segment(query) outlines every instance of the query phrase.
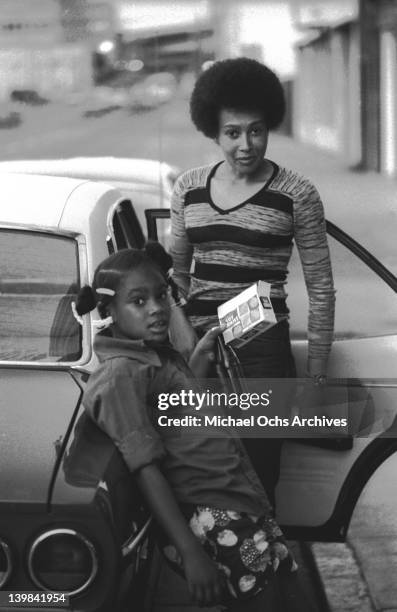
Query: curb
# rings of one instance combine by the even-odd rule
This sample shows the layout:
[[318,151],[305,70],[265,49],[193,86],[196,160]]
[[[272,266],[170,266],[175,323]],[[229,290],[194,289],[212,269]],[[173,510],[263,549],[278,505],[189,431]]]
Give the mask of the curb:
[[353,552],[349,545],[345,543],[311,543],[310,547],[325,594],[330,612],[376,612],[370,597],[369,590]]

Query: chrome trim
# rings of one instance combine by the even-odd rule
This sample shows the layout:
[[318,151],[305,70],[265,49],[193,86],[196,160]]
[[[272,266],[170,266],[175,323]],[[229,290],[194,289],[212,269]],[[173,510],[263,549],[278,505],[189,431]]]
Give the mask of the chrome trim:
[[[80,282],[80,287],[90,283],[89,272],[88,246],[85,235],[79,234],[76,238],[78,246]],[[81,343],[82,352],[80,360],[76,362],[72,364],[78,366],[88,363],[92,357],[93,350],[92,345],[93,340],[91,326],[91,315],[84,318],[82,332],[82,345]]]
[[66,529],[54,529],[43,533],[35,539],[29,551],[28,558],[28,568],[30,577],[36,586],[45,591],[52,591],[55,589],[51,589],[42,584],[35,574],[33,566],[33,556],[37,547],[45,540],[51,537],[64,534],[74,536],[83,542],[87,548],[90,554],[92,562],[92,570],[91,574],[84,584],[78,588],[72,591],[64,591],[70,596],[78,594],[87,589],[91,585],[95,578],[98,570],[98,560],[95,548],[93,545],[85,536],[74,530],[64,528]]
[[151,516],[149,518],[141,529],[136,535],[132,535],[126,540],[122,546],[122,556],[125,557],[132,553],[136,548],[141,541],[146,535],[150,526],[152,521]]
[[5,573],[5,577],[2,579],[0,579],[0,590],[5,585],[10,577],[12,570],[12,565],[11,550],[7,543],[4,540],[0,539],[0,547],[4,553],[6,558],[7,564],[7,568]]
[[70,238],[75,238],[79,235],[79,231],[63,230],[65,229],[60,230],[57,226],[47,226],[35,225],[19,223],[10,223],[0,222],[0,230],[14,230],[31,232],[44,233]]
[[105,240],[111,239],[113,243],[114,250],[116,253],[117,247],[116,240],[113,228],[112,220],[116,209],[123,201],[127,200],[131,201],[129,197],[122,196],[110,207],[107,214],[106,227],[108,233]]

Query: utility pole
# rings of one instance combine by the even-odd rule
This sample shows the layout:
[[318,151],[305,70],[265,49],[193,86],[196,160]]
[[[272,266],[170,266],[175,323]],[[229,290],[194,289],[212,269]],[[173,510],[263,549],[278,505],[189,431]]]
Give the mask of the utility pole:
[[362,152],[361,169],[380,171],[380,53],[378,16],[380,3],[376,0],[360,0],[359,5],[360,56],[361,90],[361,118]]

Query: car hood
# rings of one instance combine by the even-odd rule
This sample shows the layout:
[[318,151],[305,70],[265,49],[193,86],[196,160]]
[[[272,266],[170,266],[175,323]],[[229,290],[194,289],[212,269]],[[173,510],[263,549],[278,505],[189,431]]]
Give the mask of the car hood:
[[62,370],[30,368],[6,368],[0,368],[0,489],[2,493],[2,502],[17,503],[46,504],[49,500],[51,483],[54,475],[58,457],[74,413],[81,397],[81,391],[66,368]]

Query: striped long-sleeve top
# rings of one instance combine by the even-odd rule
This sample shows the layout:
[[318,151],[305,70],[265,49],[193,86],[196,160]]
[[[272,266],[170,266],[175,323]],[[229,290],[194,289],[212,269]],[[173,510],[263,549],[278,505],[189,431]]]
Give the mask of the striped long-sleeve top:
[[294,240],[298,248],[309,298],[308,338],[309,344],[309,359],[327,360],[333,336],[335,295],[326,232],[323,207],[319,194],[309,180],[272,162],[274,169],[272,176],[260,190],[245,201],[227,210],[218,208],[211,199],[210,182],[219,164],[191,169],[183,173],[175,184],[171,209],[172,231],[172,254],[174,265],[174,278],[188,299],[187,313],[194,327],[207,329],[217,323],[216,309],[219,304],[231,298],[258,280],[264,280],[271,284],[271,300],[278,320],[288,318],[285,287],[289,262]]

